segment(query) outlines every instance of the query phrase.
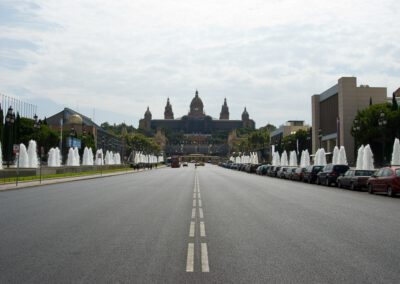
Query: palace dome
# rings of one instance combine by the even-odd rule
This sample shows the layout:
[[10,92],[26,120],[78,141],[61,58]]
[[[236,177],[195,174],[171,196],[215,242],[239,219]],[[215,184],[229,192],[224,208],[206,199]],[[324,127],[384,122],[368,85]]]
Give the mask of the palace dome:
[[190,111],[189,115],[192,116],[203,116],[204,114],[203,110],[204,106],[202,101],[198,95],[198,91],[196,90],[195,96],[192,100],[190,106]]
[[80,115],[76,114],[73,114],[68,117],[67,124],[82,124],[83,119],[82,118]]

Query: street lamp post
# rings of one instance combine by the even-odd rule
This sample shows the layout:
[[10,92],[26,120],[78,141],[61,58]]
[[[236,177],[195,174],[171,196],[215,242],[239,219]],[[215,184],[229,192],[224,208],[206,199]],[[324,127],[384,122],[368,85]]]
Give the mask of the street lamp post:
[[43,154],[39,146],[39,136],[38,138],[37,134],[41,126],[41,122],[42,121],[38,120],[38,116],[35,113],[34,118],[34,127],[36,135],[35,134],[37,141],[37,150],[39,153],[39,159],[40,175],[39,179],[41,184],[42,170],[42,159]]
[[319,127],[318,132],[319,144],[319,148],[322,148],[322,129],[320,128]]
[[381,127],[382,131],[382,139],[383,137],[382,146],[382,151],[383,165],[387,164],[386,163],[385,152],[385,146],[384,131],[385,126],[387,123],[386,117],[384,112],[382,110],[378,119],[378,125]]
[[15,114],[14,114],[12,106],[10,106],[7,112],[6,119],[5,117],[5,122],[7,126],[7,130],[9,130],[5,133],[7,136],[7,142],[6,153],[7,167],[9,168],[12,157],[12,148],[13,150],[12,141],[13,125],[15,121]]
[[358,119],[356,119],[358,118],[354,119],[353,125],[354,141],[354,156],[356,160],[358,149],[357,136],[360,130],[360,123]]

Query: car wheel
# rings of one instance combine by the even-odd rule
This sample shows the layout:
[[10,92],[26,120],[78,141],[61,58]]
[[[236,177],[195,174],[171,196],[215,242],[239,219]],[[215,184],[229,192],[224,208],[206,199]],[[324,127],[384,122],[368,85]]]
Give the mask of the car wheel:
[[394,197],[394,192],[393,194],[392,187],[390,186],[388,186],[387,191],[387,195],[390,197]]
[[368,193],[373,194],[374,192],[373,187],[370,183],[368,186]]
[[329,187],[330,185],[330,183],[329,178],[326,178],[325,183],[325,185]]
[[355,189],[356,191],[356,187],[353,182],[350,184],[350,189],[354,191]]
[[340,181],[338,181],[338,187],[341,188],[342,188],[342,185]]
[[321,182],[319,177],[317,177],[317,182],[316,180],[317,185],[321,185]]

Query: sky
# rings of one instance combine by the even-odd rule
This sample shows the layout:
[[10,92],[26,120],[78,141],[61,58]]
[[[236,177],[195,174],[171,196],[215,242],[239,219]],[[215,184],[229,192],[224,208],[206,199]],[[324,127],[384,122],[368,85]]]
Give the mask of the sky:
[[298,0],[124,0],[0,0],[0,93],[37,105],[39,117],[50,116],[69,106],[97,122],[122,123],[136,126],[149,105],[153,118],[163,118],[165,104],[169,96],[176,118],[188,114],[190,103],[197,88],[207,115],[218,118],[225,97],[227,99],[231,119],[240,119],[245,106],[258,127],[271,123],[278,126],[289,120],[304,120],[311,125],[311,96],[322,92],[336,84],[339,77],[356,76],[359,84],[387,88],[389,97],[400,85],[400,20],[400,2],[396,0],[356,0],[352,1]]

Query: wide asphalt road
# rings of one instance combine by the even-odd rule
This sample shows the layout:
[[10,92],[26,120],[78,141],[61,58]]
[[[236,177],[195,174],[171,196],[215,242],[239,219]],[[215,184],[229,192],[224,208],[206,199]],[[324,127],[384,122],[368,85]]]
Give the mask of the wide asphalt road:
[[176,169],[167,168],[119,176],[4,192],[0,192],[0,283],[400,283],[400,199],[263,177],[225,169],[209,165],[196,169],[192,166]]

